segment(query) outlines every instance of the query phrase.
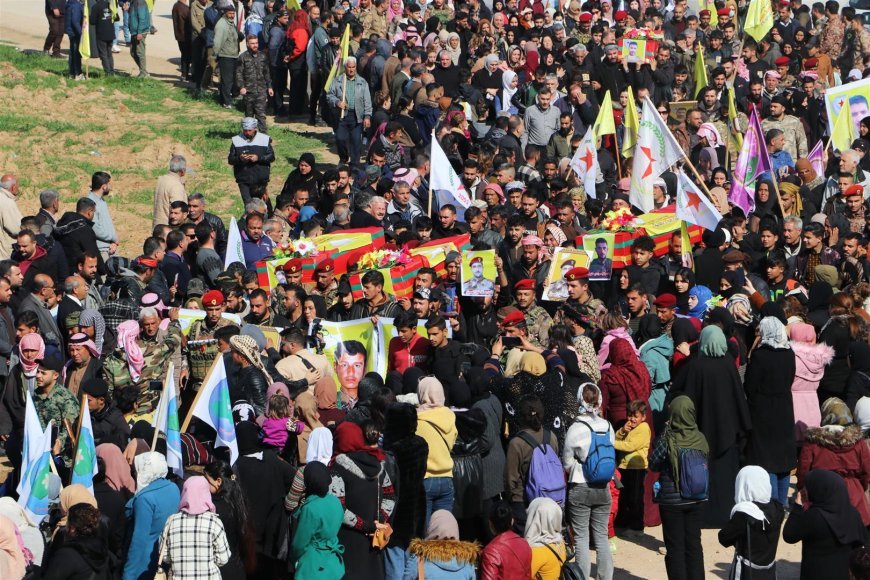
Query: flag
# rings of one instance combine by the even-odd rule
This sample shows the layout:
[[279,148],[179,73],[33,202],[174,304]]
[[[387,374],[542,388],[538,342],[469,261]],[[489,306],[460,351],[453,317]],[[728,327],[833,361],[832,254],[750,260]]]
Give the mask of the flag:
[[747,217],[755,207],[754,196],[756,181],[760,175],[771,170],[771,165],[760,121],[756,109],[753,108],[750,115],[749,126],[745,134],[742,148],[739,154],[733,176],[728,198],[731,203],[741,208]]
[[820,176],[824,175],[824,168],[823,153],[824,149],[822,140],[820,139],[808,155],[808,159],[817,175]]
[[574,171],[583,183],[587,197],[596,198],[596,193],[595,186],[599,170],[599,166],[597,158],[597,140],[593,126],[588,128],[584,136],[570,162],[570,166]]
[[151,13],[153,12],[154,4],[154,0],[145,0],[146,5],[148,9],[149,13]]
[[32,397],[28,391],[26,398],[21,477],[16,490],[19,495],[18,503],[32,520],[38,524],[48,515],[49,504],[48,491],[49,476],[51,472],[50,462],[52,461],[51,444],[52,424],[51,420],[43,431]]
[[229,225],[228,240],[224,265],[225,270],[234,262],[246,263],[244,256],[241,236],[236,219],[232,217],[229,220]]
[[215,447],[226,447],[230,449],[231,464],[234,464],[239,455],[226,371],[223,356],[218,354],[206,380],[201,387],[191,414],[210,426],[217,432]]
[[[623,157],[627,159],[631,157],[637,142],[639,124],[639,120],[632,87],[629,85],[627,89],[628,93],[627,105],[623,117],[623,124],[624,128],[622,150]],[[610,95],[608,90],[607,95]]]
[[711,201],[707,197],[688,177],[681,168],[678,172],[676,208],[676,217],[685,222],[700,226],[709,230],[715,230],[722,217]]
[[348,57],[349,50],[350,30],[350,24],[347,24],[340,42],[340,48],[337,54],[334,62],[324,86],[324,91],[329,91],[333,81],[344,67],[344,63]]
[[183,477],[183,468],[178,409],[178,401],[175,387],[174,374],[174,366],[171,361],[168,367],[160,400],[152,422],[154,428],[164,433],[167,445],[167,464],[179,477]]
[[82,35],[79,42],[79,53],[82,59],[90,59],[91,55],[90,50],[90,36],[89,31],[90,26],[89,9],[89,0],[84,0],[83,12]]
[[[681,232],[681,255],[684,257],[691,257],[693,254],[692,249],[692,245],[686,221],[680,220]],[[683,259],[684,265],[687,263],[691,263],[687,259]]]
[[611,97],[609,91],[605,91],[605,96],[602,102],[594,124],[595,132],[597,137],[604,135],[616,133],[614,117]]
[[694,70],[695,94],[695,98],[697,99],[699,92],[709,84],[707,73],[706,65],[704,61],[704,55],[702,46],[699,42],[695,53]]
[[646,96],[643,101],[642,118],[639,124],[638,137],[633,159],[631,180],[630,203],[645,212],[653,210],[653,181],[677,161],[683,158],[684,154],[679,144],[669,130],[650,99]]
[[734,88],[726,88],[728,95],[728,107],[729,133],[736,150],[742,149],[743,139],[742,132],[737,124],[738,114],[734,97]]
[[71,477],[70,484],[82,484],[93,494],[93,477],[98,471],[97,460],[91,416],[86,398],[82,402],[82,415]]
[[464,222],[464,210],[471,206],[471,200],[461,181],[451,165],[446,155],[434,135],[434,130],[431,141],[430,182],[430,188],[437,196],[439,207],[443,207],[447,203],[455,206],[457,210],[457,219]]
[[[854,139],[854,126],[851,117],[850,109],[847,98],[841,98],[840,111],[835,120],[831,134],[831,144],[834,150],[840,152],[850,149],[852,143]],[[818,174],[823,175],[823,172]]]
[[750,0],[744,24],[744,32],[750,36],[758,42],[767,35],[773,26],[773,14],[770,0]]
[[717,8],[713,0],[707,0],[703,2],[704,8],[708,10],[710,14],[710,26],[709,30],[715,30],[718,26],[718,15]]

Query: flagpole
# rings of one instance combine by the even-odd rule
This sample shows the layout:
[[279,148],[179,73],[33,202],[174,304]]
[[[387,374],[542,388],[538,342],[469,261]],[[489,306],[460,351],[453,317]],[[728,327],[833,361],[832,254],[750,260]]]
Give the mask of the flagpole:
[[[159,427],[161,423],[161,409],[165,415],[168,411],[166,408],[166,399],[168,379],[165,379],[163,387],[158,404],[155,416],[155,425],[150,448],[152,451],[156,450],[156,445],[159,434]],[[170,362],[170,367],[167,372],[167,377],[169,377],[169,373],[173,371],[171,363]]]
[[204,386],[208,384],[215,370],[219,360],[223,355],[222,353],[218,353],[215,358],[204,380],[201,382],[200,387],[195,396],[191,404],[186,417],[180,428],[180,433],[185,433],[193,416],[193,413],[200,398],[204,390]]
[[614,150],[619,178],[622,178],[622,169],[620,159],[620,149],[617,138],[614,132]]
[[[428,197],[427,216],[431,217],[432,199],[433,195],[432,180],[432,171],[433,167],[430,162],[429,188]],[[432,130],[431,142],[435,142],[435,131],[434,126]],[[431,161],[431,154],[430,159]]]
[[344,102],[345,106],[341,111],[340,119],[344,120],[347,108],[346,97],[347,75],[346,71],[343,78],[342,91],[342,102]]

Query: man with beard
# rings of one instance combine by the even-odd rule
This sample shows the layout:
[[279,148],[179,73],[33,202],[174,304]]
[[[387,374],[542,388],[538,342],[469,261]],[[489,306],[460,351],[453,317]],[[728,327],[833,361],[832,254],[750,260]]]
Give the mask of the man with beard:
[[775,128],[782,131],[785,140],[783,150],[789,154],[792,159],[806,158],[808,153],[807,137],[801,121],[796,117],[786,114],[786,108],[788,104],[788,98],[783,95],[778,95],[772,98],[770,106],[770,116],[763,120],[762,127],[765,133]]
[[553,159],[559,159],[572,156],[573,152],[571,148],[571,138],[574,134],[573,115],[570,113],[563,113],[560,117],[559,126],[559,130],[552,135],[546,149],[547,157]]
[[[500,275],[510,273],[519,264],[523,254],[523,250],[521,242],[526,232],[525,223],[525,218],[518,214],[512,214],[507,221],[507,234],[497,248],[497,252],[505,271],[502,271],[498,261],[496,261],[497,270]],[[505,278],[501,285],[507,285],[507,278]]]
[[[274,312],[270,306],[268,294],[259,287],[251,292],[249,296],[250,311],[243,321],[247,323],[261,326],[282,327],[286,327],[290,325],[289,320],[283,316]],[[292,309],[287,311],[296,314]]]
[[80,399],[80,388],[82,384],[91,379],[102,377],[102,363],[94,342],[85,333],[79,332],[69,337],[67,349],[70,357],[64,368],[64,386]]
[[338,282],[335,277],[335,266],[333,260],[329,258],[325,258],[316,265],[314,274],[316,282],[315,287],[308,293],[312,295],[319,295],[323,297],[326,304],[327,309],[331,308],[337,299]]
[[536,287],[541,293],[548,276],[550,265],[550,260],[542,261],[543,241],[536,235],[527,235],[522,238],[521,244],[522,246],[522,257],[512,270],[510,277],[510,282],[514,284],[521,280],[532,279],[536,281]]
[[522,279],[514,284],[515,298],[517,306],[524,316],[530,342],[538,347],[545,347],[548,343],[548,334],[553,321],[548,313],[536,303],[535,294],[535,287],[540,287],[534,279]]
[[38,274],[46,274],[53,280],[59,280],[57,264],[49,257],[45,248],[37,244],[36,234],[29,230],[22,230],[17,237],[17,243],[13,248],[12,258],[18,262],[24,277],[24,287],[29,286]]
[[328,216],[327,220],[330,224],[327,228],[327,233],[331,233],[338,230],[342,230],[350,228],[350,221],[351,217],[350,210],[350,201],[347,195],[343,193],[338,193],[335,198],[332,213]]
[[188,212],[187,217],[188,221],[196,225],[203,221],[207,221],[211,226],[215,234],[215,251],[221,256],[225,255],[228,236],[228,233],[220,217],[212,213],[206,211],[206,203],[202,193],[193,193],[188,196],[187,201]]
[[610,91],[612,101],[617,101],[619,97],[620,92],[628,86],[628,82],[625,71],[619,61],[619,47],[615,44],[608,44],[605,48],[605,58],[595,70],[593,77],[592,85],[599,96],[599,102],[603,101],[604,91]]
[[468,232],[468,226],[458,221],[457,216],[456,207],[451,204],[444,204],[439,211],[439,218],[437,223],[433,229],[432,239],[438,239],[460,235]]
[[91,189],[87,196],[95,202],[96,208],[93,220],[93,229],[97,239],[98,248],[104,261],[108,260],[109,256],[116,253],[118,245],[118,236],[112,221],[108,206],[104,199],[111,193],[111,176],[107,173],[99,171],[92,175]]
[[219,352],[217,344],[214,340],[216,330],[233,324],[230,320],[222,317],[225,307],[224,295],[219,290],[210,290],[203,295],[202,300],[206,315],[204,319],[197,320],[192,323],[185,342],[188,358],[189,378],[188,387],[182,393],[182,403],[189,405],[198,388],[205,379],[215,357]]

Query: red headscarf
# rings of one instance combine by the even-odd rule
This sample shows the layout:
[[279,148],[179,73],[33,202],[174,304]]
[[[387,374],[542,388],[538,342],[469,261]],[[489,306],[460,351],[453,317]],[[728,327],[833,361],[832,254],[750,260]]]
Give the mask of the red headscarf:
[[[648,401],[651,391],[651,381],[649,373],[644,363],[639,359],[632,346],[627,340],[620,338],[612,341],[609,346],[609,354],[608,359],[612,365],[603,371],[599,385],[604,396],[608,393],[624,391],[626,404],[635,400]],[[621,418],[625,419],[626,409],[611,408],[608,404],[607,413],[610,422],[618,422]]]
[[370,455],[382,462],[385,458],[383,452],[378,448],[374,448],[366,445],[363,431],[359,425],[350,421],[344,421],[338,425],[335,431],[333,449],[333,459],[340,454],[345,454],[355,452],[362,452]]

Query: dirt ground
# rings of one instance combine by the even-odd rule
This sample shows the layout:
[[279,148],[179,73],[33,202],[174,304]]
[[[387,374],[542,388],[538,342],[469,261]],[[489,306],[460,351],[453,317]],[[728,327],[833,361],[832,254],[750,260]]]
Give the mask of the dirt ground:
[[[614,577],[619,580],[644,578],[657,579],[666,578],[661,527],[648,529],[646,534],[637,540],[618,539],[614,561],[616,569]],[[31,49],[41,49],[47,26],[43,13],[43,3],[31,0],[4,0],[0,6],[0,41]],[[149,68],[154,76],[170,82],[178,82],[177,46],[172,35],[170,18],[171,2],[161,0],[156,3],[155,23],[161,31],[148,42]],[[116,160],[131,167],[140,167],[157,159],[166,159],[170,153],[179,152],[198,162],[197,153],[188,149],[181,143],[173,143],[156,135],[144,150],[135,154],[108,146],[112,136],[122,132],[124,110],[118,110],[118,123],[110,123],[108,133],[92,137],[102,140],[101,155],[110,155]],[[150,204],[145,202],[111,206],[128,254],[133,251],[127,244],[139,244],[150,228]],[[0,104],[12,99],[18,102],[26,97],[26,110],[39,114],[56,110],[58,103],[83,89],[71,85],[64,90],[37,95],[18,95],[15,89],[0,92]],[[733,551],[720,546],[716,538],[717,530],[704,530],[702,535],[707,576],[711,578],[726,578]],[[57,145],[46,140],[34,139],[26,158],[0,157],[0,171],[50,171],[55,169],[40,161],[42,152]],[[782,580],[799,578],[800,546],[781,543],[778,552],[778,577]],[[115,55],[116,68],[127,71],[136,70],[128,52],[122,49],[122,53]],[[302,133],[328,134],[329,129],[322,127],[313,128],[302,124],[289,124],[290,129]],[[0,139],[21,139],[13,127],[0,127]],[[36,208],[35,194],[25,195],[22,204],[25,210],[32,211]],[[136,184],[133,177],[118,176],[118,191]],[[333,163],[338,160],[330,151],[321,155],[324,162]],[[113,99],[114,95],[101,95],[100,99]],[[98,66],[98,61],[94,60],[91,65]],[[0,76],[4,69],[0,62]]]

